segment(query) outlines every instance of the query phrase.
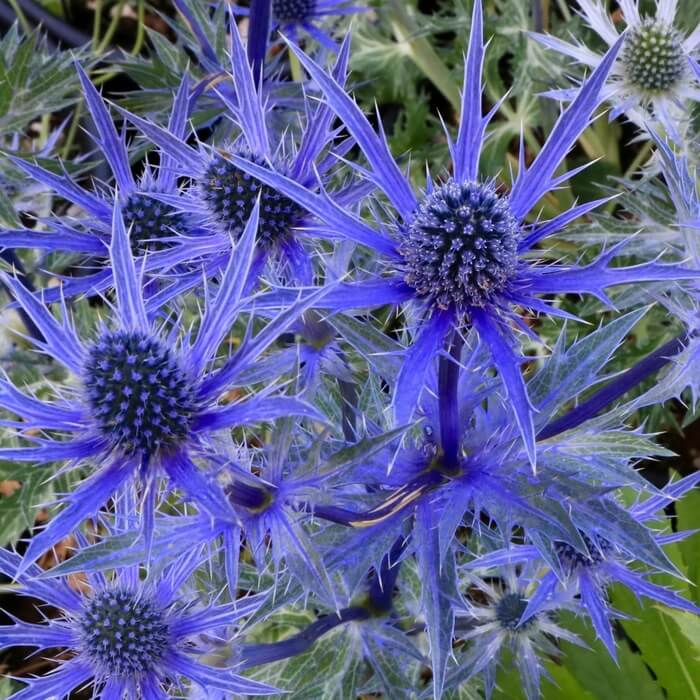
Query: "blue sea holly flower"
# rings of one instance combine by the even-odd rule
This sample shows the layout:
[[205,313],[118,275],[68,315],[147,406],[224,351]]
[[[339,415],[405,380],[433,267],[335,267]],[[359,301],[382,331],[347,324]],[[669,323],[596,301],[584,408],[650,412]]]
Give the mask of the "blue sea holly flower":
[[220,400],[238,379],[315,298],[311,296],[288,308],[255,335],[249,332],[236,353],[220,367],[213,367],[217,351],[237,318],[253,254],[258,210],[256,206],[215,292],[210,294],[196,335],[181,333],[178,323],[167,332],[150,321],[143,301],[142,280],[135,267],[127,232],[117,205],[110,251],[115,280],[116,305],[111,323],[102,327],[96,339],[80,340],[64,308],[64,322],[60,322],[15,279],[5,275],[5,282],[44,336],[42,340],[33,340],[35,346],[60,363],[80,379],[76,389],[63,388],[54,402],[45,402],[22,392],[6,378],[0,380],[0,406],[21,419],[13,424],[22,431],[50,430],[50,437],[24,436],[35,445],[0,449],[0,459],[41,463],[64,461],[70,469],[86,464],[98,465],[94,473],[65,498],[65,506],[43,531],[32,538],[25,555],[27,564],[81,523],[123,488],[132,489],[134,476],[143,482],[144,533],[151,537],[159,476],[165,476],[209,513],[230,513],[225,499],[209,498],[206,480],[192,460],[206,451],[208,435],[217,430],[292,415],[319,416],[316,410],[297,398],[275,395],[269,390],[234,403],[220,404]]
[[[612,105],[611,118],[624,114],[640,127],[656,122],[674,139],[680,139],[679,126],[688,121],[689,115],[685,105],[700,99],[700,77],[693,69],[694,60],[700,53],[700,26],[686,36],[675,25],[678,4],[677,0],[656,0],[654,16],[643,15],[636,0],[619,0],[626,27],[624,45],[602,92],[604,99]],[[589,26],[609,47],[618,43],[620,34],[607,11],[607,3],[600,0],[577,0],[581,15]],[[603,56],[579,42],[572,43],[544,34],[533,34],[534,38],[548,48],[573,59],[587,68],[597,68],[603,60]],[[567,99],[576,94],[576,90],[554,90],[547,95]]]
[[[271,0],[271,28],[275,33],[279,32],[296,42],[302,32],[306,33],[326,48],[334,52],[338,50],[338,46],[322,24],[324,20],[346,16],[367,11],[367,7],[354,3],[350,0]],[[249,9],[235,7],[231,10],[237,15],[249,15]]]
[[[119,135],[104,102],[81,67],[76,65],[84,96],[98,135],[98,146],[114,177],[114,188],[93,191],[83,188],[67,174],[59,175],[42,167],[19,158],[11,159],[23,171],[87,214],[85,219],[53,217],[43,222],[47,230],[28,229],[0,230],[0,246],[6,248],[31,248],[54,252],[65,252],[87,256],[91,267],[98,267],[97,272],[74,278],[64,279],[61,288],[47,291],[45,301],[55,301],[61,296],[101,292],[111,287],[114,282],[113,270],[106,262],[109,254],[114,206],[120,207],[129,236],[130,246],[135,256],[146,256],[144,269],[149,276],[156,277],[184,264],[196,264],[201,257],[229,249],[229,239],[215,230],[210,230],[179,206],[180,192],[172,160],[166,151],[159,152],[159,165],[155,176],[147,166],[139,182],[133,177],[128,153],[123,137]],[[174,102],[169,128],[178,135],[184,132],[188,111],[189,93],[188,80],[184,79]],[[165,194],[170,195],[172,203],[165,203],[156,197]]]
[[[606,590],[611,584],[616,583],[626,586],[636,595],[675,608],[700,614],[700,608],[674,591],[646,579],[658,570],[653,567],[640,571],[630,568],[634,557],[629,553],[625,539],[619,540],[605,525],[580,531],[586,548],[582,551],[565,542],[556,541],[544,551],[533,543],[517,544],[487,554],[470,563],[469,568],[495,568],[505,566],[543,566],[545,556],[547,563],[556,565],[539,578],[536,591],[520,612],[520,624],[525,626],[551,605],[553,599],[578,599],[581,608],[587,612],[597,634],[612,656],[616,658],[616,645],[611,623],[614,613],[608,605]],[[680,540],[692,534],[687,532],[662,533],[652,530],[653,521],[658,521],[660,511],[692,489],[700,482],[700,471],[667,486],[662,492],[640,500],[628,509],[629,514],[638,527],[643,527],[651,533],[659,546]]]
[[337,46],[330,35],[316,24],[322,20],[364,12],[367,8],[350,2],[346,0],[272,0],[272,12],[273,28],[278,30],[295,41],[301,29],[330,50],[337,50]]
[[676,280],[697,275],[674,266],[650,263],[629,267],[610,267],[619,249],[608,250],[587,266],[559,263],[545,264],[537,257],[535,245],[601,204],[604,199],[578,205],[548,221],[529,224],[526,219],[546,193],[562,184],[572,173],[557,174],[557,169],[600,103],[602,88],[623,41],[618,40],[558,120],[547,141],[528,168],[521,150],[519,171],[509,195],[493,182],[480,179],[478,169],[486,126],[498,109],[498,104],[483,118],[481,77],[484,54],[481,2],[475,2],[465,71],[461,120],[456,142],[449,141],[453,162],[451,177],[443,182],[429,182],[425,193],[417,193],[390,153],[383,130],[377,135],[361,110],[337,81],[294,45],[290,45],[323,94],[363,152],[369,166],[364,173],[386,196],[396,213],[394,222],[375,230],[322,193],[315,193],[284,174],[270,170],[240,156],[230,156],[234,165],[279,191],[316,216],[332,231],[369,247],[381,259],[386,273],[339,289],[323,301],[335,310],[415,302],[419,310],[415,341],[406,352],[404,366],[394,390],[396,422],[404,425],[413,414],[428,370],[451,329],[473,326],[490,349],[508,394],[508,399],[533,464],[536,459],[532,413],[525,389],[513,325],[523,328],[522,309],[554,315],[563,314],[540,296],[571,293],[592,294],[607,303],[606,287],[650,280]]
[[457,612],[459,618],[472,623],[470,631],[456,633],[458,643],[467,644],[466,650],[456,655],[456,665],[448,671],[445,683],[445,688],[454,688],[479,674],[483,674],[485,698],[490,698],[494,689],[497,669],[503,660],[504,653],[508,650],[519,672],[523,690],[528,700],[537,700],[540,696],[541,677],[548,675],[541,662],[540,655],[560,656],[554,641],[560,639],[581,646],[586,646],[579,638],[556,623],[556,611],[564,606],[559,602],[551,601],[526,622],[521,621],[523,612],[527,607],[530,588],[528,577],[531,572],[526,568],[517,573],[512,567],[498,571],[503,580],[501,584],[490,583],[475,576],[468,577],[472,599]]
[[73,697],[72,692],[85,688],[104,700],[122,700],[137,698],[156,700],[170,698],[172,689],[182,691],[185,685],[226,691],[227,696],[278,694],[274,687],[237,675],[234,668],[205,665],[200,659],[213,645],[206,638],[230,645],[236,623],[255,612],[264,600],[264,595],[249,596],[230,603],[202,603],[202,593],[198,589],[196,597],[184,586],[203,559],[196,554],[170,562],[159,573],[141,577],[137,567],[127,567],[104,573],[86,573],[87,587],[76,593],[66,578],[41,579],[43,572],[36,564],[29,566],[16,554],[3,549],[0,553],[0,572],[18,583],[18,593],[50,606],[58,613],[38,624],[19,621],[0,627],[0,648],[33,647],[39,652],[50,649],[63,649],[69,656],[52,671],[42,677],[21,677],[25,687],[10,696],[14,700],[41,700]]
[[[130,121],[171,156],[180,172],[193,177],[194,183],[187,197],[187,210],[222,231],[239,236],[258,195],[261,199],[257,254],[252,271],[260,271],[271,254],[285,262],[293,280],[309,285],[314,280],[311,258],[301,241],[308,235],[333,235],[311,227],[311,217],[300,205],[273,187],[263,185],[231,161],[236,153],[247,162],[251,160],[261,166],[271,164],[294,180],[316,190],[316,174],[324,175],[337,160],[325,153],[335,134],[332,128],[333,114],[326,105],[308,106],[305,123],[297,146],[286,143],[287,139],[271,130],[267,123],[268,115],[252,72],[235,22],[231,22],[231,77],[236,86],[236,103],[225,93],[219,93],[241,131],[241,136],[223,148],[214,148],[201,142],[198,149],[189,146],[183,137],[130,113],[121,110]],[[366,192],[366,188],[347,186],[332,195],[338,206],[349,205]],[[347,44],[339,54],[334,69],[334,78],[342,83],[346,76],[349,48]],[[161,197],[162,201],[170,203],[171,197]],[[316,160],[323,155],[327,156],[317,165]],[[352,144],[346,142],[345,151]]]
[[280,420],[276,440],[257,457],[241,453],[239,457],[226,461],[213,487],[221,490],[230,507],[229,519],[218,518],[212,525],[214,532],[222,538],[229,590],[236,591],[239,562],[244,546],[261,574],[270,569],[275,577],[275,586],[283,579],[279,573],[285,569],[308,589],[332,601],[332,584],[311,533],[305,525],[309,519],[302,504],[318,494],[325,480],[322,475],[297,473],[302,466],[291,448],[297,423],[294,419]]

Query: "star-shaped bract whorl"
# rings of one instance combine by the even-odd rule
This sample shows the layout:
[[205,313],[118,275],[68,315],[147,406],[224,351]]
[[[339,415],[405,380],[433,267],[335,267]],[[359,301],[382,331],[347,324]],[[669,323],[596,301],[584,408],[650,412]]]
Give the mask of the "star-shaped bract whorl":
[[202,603],[202,594],[197,588],[197,598],[183,585],[206,559],[197,552],[172,560],[143,579],[132,566],[97,572],[86,571],[80,594],[73,589],[66,578],[56,576],[47,582],[47,572],[34,565],[29,566],[16,554],[3,549],[0,553],[0,573],[16,582],[19,595],[26,596],[52,607],[57,612],[40,624],[17,621],[0,629],[0,648],[33,647],[37,650],[62,649],[69,654],[55,670],[41,677],[23,677],[24,688],[12,695],[15,700],[71,697],[74,691],[89,687],[97,697],[121,700],[126,697],[166,698],[166,689],[187,680],[208,691],[215,689],[233,695],[271,695],[280,692],[273,687],[238,675],[232,667],[208,665],[193,657],[192,651],[201,646],[203,637],[208,634],[230,642],[234,639],[233,628],[240,625],[240,620],[254,614],[265,598],[264,594],[242,598],[230,603]]

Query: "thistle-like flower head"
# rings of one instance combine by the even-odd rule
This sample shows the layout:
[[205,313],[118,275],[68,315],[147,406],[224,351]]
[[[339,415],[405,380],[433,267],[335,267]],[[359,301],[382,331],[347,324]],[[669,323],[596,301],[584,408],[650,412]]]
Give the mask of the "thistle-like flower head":
[[[297,141],[288,134],[278,134],[269,124],[269,110],[262,97],[262,85],[254,78],[236,23],[230,22],[231,39],[230,74],[236,92],[219,91],[218,95],[228,110],[228,116],[241,133],[215,149],[202,143],[195,149],[187,144],[183,134],[162,128],[142,118],[122,110],[127,118],[174,159],[176,171],[193,178],[194,183],[187,193],[184,208],[209,227],[225,234],[240,235],[256,200],[260,197],[258,247],[251,283],[255,282],[266,261],[271,257],[286,266],[286,277],[305,285],[311,285],[314,275],[311,255],[302,242],[308,235],[312,218],[305,208],[273,185],[262,184],[234,161],[254,162],[261,166],[273,166],[296,181],[315,189],[319,186],[317,173],[325,185],[325,175],[336,159],[328,155],[328,147],[334,138],[332,111],[325,105],[308,105],[308,118]],[[365,189],[344,186],[332,194],[335,200],[350,205],[365,193]],[[345,46],[337,57],[333,73],[342,84],[346,77],[349,47]],[[214,274],[222,265],[219,259],[204,266]],[[321,157],[326,161],[319,166],[314,162]],[[198,283],[197,275],[192,275],[192,284]],[[340,149],[341,155],[350,144]]]
[[144,524],[148,537],[152,533],[155,501],[160,477],[165,476],[212,515],[230,513],[223,495],[208,491],[206,479],[193,462],[194,457],[207,453],[211,431],[292,414],[316,415],[316,411],[303,401],[287,396],[254,395],[234,404],[219,404],[220,398],[236,380],[312,302],[311,297],[292,306],[244,344],[233,357],[218,367],[214,365],[220,346],[238,315],[253,255],[259,210],[256,205],[236,248],[232,252],[215,294],[211,294],[196,337],[184,339],[178,324],[168,330],[157,326],[149,315],[119,206],[115,208],[111,255],[117,299],[115,314],[92,341],[82,341],[68,319],[60,324],[47,308],[14,278],[5,278],[17,300],[44,336],[34,344],[80,378],[78,390],[64,392],[51,403],[24,394],[6,378],[1,381],[0,406],[20,417],[17,428],[51,430],[51,437],[30,437],[36,446],[1,449],[0,454],[13,460],[42,463],[66,460],[75,468],[83,460],[96,460],[101,467],[66,498],[66,506],[42,533],[33,538],[24,559],[29,563],[103,505],[109,497],[133,486],[132,476],[144,484],[143,496],[147,501]]
[[440,309],[475,307],[482,307],[506,290],[511,279],[516,274],[518,261],[519,223],[510,211],[507,199],[500,196],[492,185],[450,180],[432,191],[419,205],[401,237],[400,251],[406,264],[405,280],[417,293],[430,299]]
[[168,690],[187,681],[197,686],[238,694],[275,694],[277,689],[235,674],[235,668],[209,666],[192,657],[192,651],[204,651],[203,639],[207,636],[231,642],[237,621],[252,614],[264,600],[264,596],[250,596],[232,603],[201,603],[201,592],[195,598],[185,584],[204,559],[195,553],[169,562],[160,573],[140,579],[138,571],[129,566],[98,574],[86,573],[87,591],[76,593],[65,578],[59,576],[47,582],[43,571],[34,565],[27,568],[18,555],[3,550],[0,554],[0,573],[17,581],[20,594],[50,605],[58,611],[58,617],[46,618],[42,625],[17,621],[0,629],[0,647],[29,646],[38,650],[60,648],[71,655],[53,671],[42,677],[22,680],[28,685],[12,698],[68,698],[74,690],[88,685],[96,696],[120,700],[125,697],[165,697]]
[[[655,12],[653,16],[644,16],[635,0],[621,0],[619,4],[624,18],[624,44],[603,91],[604,96],[612,108],[611,117],[624,114],[641,128],[651,125],[662,129],[675,140],[679,140],[688,116],[685,106],[691,100],[696,100],[700,84],[700,72],[694,69],[700,49],[700,31],[696,30],[686,36],[676,26],[678,3],[674,0],[655,0]],[[581,16],[609,47],[619,40],[620,32],[609,15],[606,4],[600,0],[578,0]],[[603,59],[601,55],[581,43],[571,43],[545,34],[534,34],[535,38],[548,48],[571,58],[587,68],[596,68]],[[575,95],[576,90],[552,90],[548,94],[554,98],[568,99]]]
[[[80,66],[76,66],[86,101],[96,128],[95,139],[114,177],[114,188],[85,188],[58,163],[55,169],[66,173],[60,175],[37,164],[16,157],[12,161],[28,175],[83,211],[83,217],[53,217],[46,222],[47,230],[20,229],[0,230],[0,245],[9,248],[37,248],[52,252],[64,252],[81,255],[81,263],[90,262],[91,274],[64,279],[60,288],[46,290],[45,299],[48,303],[83,293],[102,293],[114,286],[115,281],[109,259],[114,211],[119,208],[128,234],[132,253],[140,262],[146,275],[156,282],[169,274],[189,270],[201,281],[201,256],[225,256],[229,247],[228,237],[207,226],[187,211],[171,160],[166,150],[160,149],[158,171],[147,166],[139,180],[134,178],[124,137],[118,133],[110,113],[98,92]],[[174,133],[183,134],[189,109],[190,85],[186,75],[174,100],[169,126]]]
[[[618,583],[628,587],[636,594],[671,607],[696,613],[700,612],[700,608],[672,590],[646,580],[654,572],[676,573],[661,549],[662,544],[679,540],[692,533],[657,533],[644,523],[657,519],[659,511],[696,486],[700,479],[700,473],[696,473],[670,484],[661,492],[646,498],[640,498],[624,515],[626,529],[594,527],[592,523],[579,531],[580,539],[576,547],[569,542],[555,541],[551,552],[542,552],[533,544],[515,545],[487,554],[471,563],[470,568],[509,566],[543,567],[544,571],[530,600],[521,612],[521,626],[535,618],[555,600],[577,602],[587,612],[598,635],[612,656],[616,658],[616,646],[611,624],[614,613],[608,605],[606,590],[611,583]],[[639,572],[630,566],[634,557],[644,557],[647,569]],[[632,553],[630,546],[642,542],[643,546]],[[634,530],[637,542],[629,538]]]
[[501,582],[493,584],[475,576],[470,579],[472,596],[467,598],[467,605],[459,613],[459,618],[472,621],[472,629],[465,633],[456,632],[458,640],[469,643],[465,651],[457,656],[457,664],[449,670],[445,682],[445,688],[453,688],[478,674],[483,675],[486,698],[490,697],[494,688],[496,672],[507,649],[512,654],[512,658],[519,672],[523,689],[528,700],[535,700],[540,697],[540,680],[545,673],[540,656],[546,654],[555,654],[557,650],[552,640],[562,639],[575,644],[584,645],[577,637],[556,623],[556,611],[562,604],[558,601],[551,601],[534,616],[523,622],[523,614],[527,608],[531,588],[528,581],[529,570],[525,569],[518,573],[511,567],[500,570]]

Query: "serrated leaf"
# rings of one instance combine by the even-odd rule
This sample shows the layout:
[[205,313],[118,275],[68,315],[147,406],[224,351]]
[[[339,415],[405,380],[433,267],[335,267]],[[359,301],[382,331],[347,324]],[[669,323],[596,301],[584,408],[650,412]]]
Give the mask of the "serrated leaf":
[[361,658],[361,651],[358,638],[352,628],[345,625],[330,632],[304,653],[272,664],[268,664],[252,671],[249,675],[257,680],[265,682],[286,691],[285,697],[295,700],[334,700],[338,698],[356,698],[356,686]]
[[638,309],[610,322],[575,342],[568,348],[564,348],[564,333],[561,334],[553,351],[541,370],[528,383],[528,394],[533,404],[542,412],[538,419],[541,425],[563,404],[576,396],[585,389],[590,388],[600,376],[600,372],[627,335],[645,314],[648,309]]
[[[33,528],[37,511],[39,507],[51,500],[55,494],[54,482],[50,480],[51,472],[44,469],[24,464],[15,464],[4,462],[0,464],[0,479],[8,482],[7,487],[13,489],[9,495],[0,496],[0,546],[14,545],[20,537],[22,533]],[[18,482],[15,489],[11,482]]]
[[690,656],[694,656],[695,660],[700,664],[700,617],[692,613],[686,611],[671,609],[666,607],[656,606],[662,613],[671,617],[686,638],[689,645]]
[[[101,571],[144,563],[148,553],[140,531],[131,531],[125,533],[108,537],[95,544],[80,549],[70,558],[49,569],[42,574],[42,578],[52,578],[85,571]],[[202,535],[206,539],[207,532],[211,532],[212,528],[201,520],[178,518],[176,524],[165,531],[154,536],[151,550],[160,561],[176,557],[192,548],[192,542]]]
[[411,643],[406,635],[391,627],[387,626],[380,628],[368,625],[363,631],[362,637],[366,656],[387,698],[410,697],[415,690],[414,680],[405,672],[406,660],[411,659],[415,662],[422,661],[422,655]]
[[409,427],[401,427],[374,437],[365,438],[352,445],[341,449],[322,461],[317,467],[310,465],[298,472],[299,476],[309,471],[323,476],[327,476],[341,469],[348,469],[362,461],[368,459],[390,444],[406,432]]
[[455,619],[453,606],[447,597],[457,585],[448,579],[450,573],[454,574],[454,568],[448,565],[449,552],[444,562],[440,561],[439,535],[436,518],[431,502],[422,502],[417,505],[414,532],[414,539],[422,586],[422,600],[423,612],[426,619],[432,665],[434,694],[435,698],[441,698],[448,660],[452,652],[452,643]]
[[[677,544],[684,564],[687,576],[694,585],[690,587],[692,595],[697,603],[700,603],[700,535],[696,533]],[[700,492],[696,489],[684,495],[680,500],[675,503],[678,531],[684,531],[700,530]]]
[[[690,646],[686,637],[674,620],[656,605],[640,605],[631,590],[615,585],[611,595],[614,606],[632,618],[620,621],[626,633],[638,647],[645,663],[651,668],[667,695],[668,700],[700,700],[700,676],[698,672],[697,649]],[[656,583],[668,582],[672,577],[663,577],[655,579]]]
[[359,353],[390,383],[394,382],[401,368],[402,362],[402,347],[386,335],[370,325],[350,316],[341,314],[328,317],[328,321],[353,348]]

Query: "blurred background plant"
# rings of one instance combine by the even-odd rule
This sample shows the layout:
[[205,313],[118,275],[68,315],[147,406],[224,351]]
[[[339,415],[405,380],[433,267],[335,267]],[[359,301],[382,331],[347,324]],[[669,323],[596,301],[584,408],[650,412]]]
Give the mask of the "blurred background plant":
[[[107,98],[164,124],[183,70],[188,66],[195,82],[210,84],[227,61],[228,42],[222,4],[190,0],[0,0],[0,224],[6,227],[35,226],[52,210],[71,215],[70,207],[30,179],[5,156],[12,155],[55,170],[57,154],[70,174],[108,180],[106,168],[88,135],[93,132],[73,64],[79,61]],[[472,0],[383,0],[369,3],[369,11],[352,18],[351,84],[366,114],[379,107],[394,154],[411,152],[410,170],[419,183],[428,159],[436,176],[448,165],[448,149],[439,120],[456,125]],[[584,77],[579,67],[556,58],[527,36],[528,31],[546,32],[566,40],[570,34],[593,46],[597,40],[568,0],[485,0],[486,35],[491,41],[485,65],[485,100],[490,107],[512,86],[494,121],[485,153],[484,174],[508,179],[516,164],[521,133],[530,159],[535,157],[559,114],[559,104],[538,94]],[[589,650],[562,641],[563,655],[545,663],[552,682],[543,684],[544,698],[675,700],[700,699],[700,623],[696,617],[645,602],[641,608],[627,590],[613,589],[612,603],[621,614],[615,625],[621,644],[616,666],[585,624],[572,616],[564,624],[591,645]],[[675,211],[648,141],[636,139],[634,127],[601,117],[587,129],[567,159],[566,170],[594,159],[595,163],[542,201],[542,218],[549,218],[604,191],[624,193],[601,211],[557,238],[549,251],[553,259],[568,255],[592,260],[598,251],[637,231],[637,244],[652,250],[660,232],[675,229]],[[363,637],[351,626],[341,626],[305,652],[253,673],[259,680],[294,689],[289,698],[319,698],[364,696],[415,697],[428,685],[423,664],[411,655],[399,671],[394,662],[402,644],[385,630]],[[18,545],[35,524],[50,518],[52,498],[72,487],[67,475],[54,478],[16,463],[0,462],[0,546]],[[644,463],[644,474],[655,484],[664,484],[673,470],[686,474],[700,467],[700,420],[681,397],[638,411],[632,418],[677,455]],[[0,362],[15,382],[45,393],[48,381],[62,379],[62,370],[31,351],[10,329],[31,333],[30,321],[7,307],[1,316]],[[649,296],[650,310],[622,343],[606,371],[610,374],[631,366],[682,331],[681,324]],[[560,299],[561,308],[590,322],[589,327],[547,319],[535,321],[542,344],[531,342],[532,372],[540,365],[543,347],[554,345],[563,329],[568,344],[614,317],[597,300],[573,297]],[[3,251],[1,264],[22,274],[28,283],[44,288],[56,282],[45,270],[69,272],[77,262],[74,255]],[[298,634],[318,616],[292,604],[280,609],[252,629],[251,641],[272,642]],[[687,580],[681,593],[700,603],[700,543],[694,538],[668,546],[669,555]],[[700,495],[696,490],[666,510],[672,530],[700,529]],[[193,125],[215,132],[222,127],[218,102],[203,97],[191,116]],[[39,671],[51,662],[36,658],[25,661],[15,652],[0,656],[0,670],[17,676]],[[401,605],[417,610],[421,592],[416,568],[406,563],[397,583],[406,593]],[[692,167],[700,164],[700,102],[692,110],[687,153]],[[524,698],[517,672],[505,670],[497,678],[496,698]],[[679,0],[680,29],[689,32],[700,23],[700,2]],[[80,330],[94,327],[93,301],[79,300],[71,303]],[[20,615],[10,581],[1,587],[0,606]],[[445,698],[480,698],[480,684],[471,682]],[[148,157],[145,145],[135,136],[129,153],[134,163]],[[613,297],[619,311],[640,303],[622,291]],[[282,84],[274,98],[291,103],[300,95]],[[421,626],[407,630],[426,652]],[[293,60],[274,69],[296,73],[300,67]],[[0,680],[0,698],[8,695],[13,681]],[[56,551],[58,559],[69,556],[71,541]],[[625,398],[632,398],[653,384],[652,378]],[[257,575],[244,565],[240,576],[252,579]]]

